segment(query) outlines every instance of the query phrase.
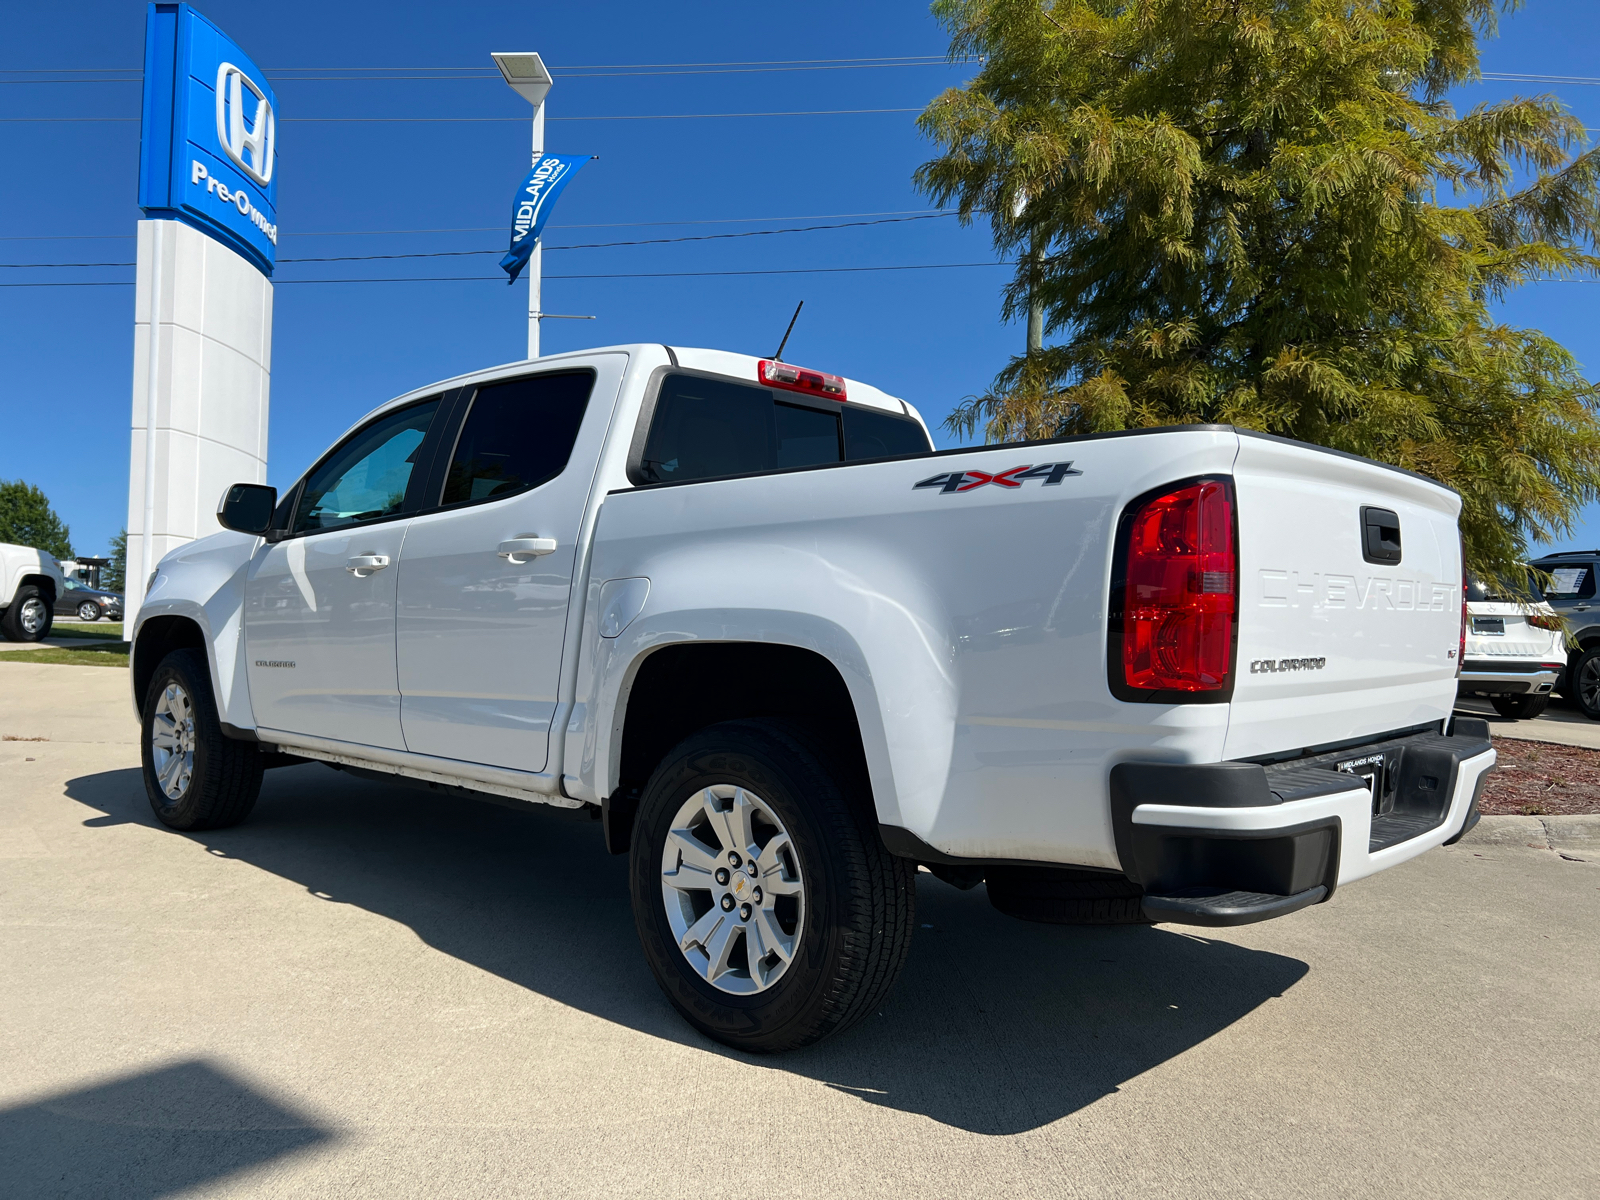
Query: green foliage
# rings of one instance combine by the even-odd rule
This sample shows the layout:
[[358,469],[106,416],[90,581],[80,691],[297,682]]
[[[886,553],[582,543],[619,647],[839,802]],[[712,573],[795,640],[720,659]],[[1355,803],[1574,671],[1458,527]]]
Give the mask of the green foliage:
[[1461,491],[1469,562],[1483,575],[1519,578],[1530,539],[1552,540],[1600,490],[1600,392],[1561,345],[1537,331],[1496,321],[1491,305],[1530,279],[1594,277],[1600,262],[1592,253],[1600,216],[1600,151],[1581,152],[1583,126],[1554,98],[1516,99],[1458,115],[1439,97],[1478,72],[1478,38],[1495,30],[1495,0],[936,0],[934,11],[952,32],[951,54],[982,56],[984,67],[968,85],[937,97],[919,120],[943,153],[919,169],[916,182],[939,204],[957,203],[965,221],[987,213],[996,249],[1019,260],[1002,309],[1009,319],[1038,298],[1057,343],[1007,364],[989,395],[966,400],[949,419],[951,429],[999,441],[1188,422],[1224,422],[1294,437],[1421,471]]
[[59,559],[71,557],[70,531],[52,509],[46,496],[41,490],[20,480],[0,481],[0,542],[32,547]]
[[111,552],[108,565],[101,571],[101,586],[108,590],[116,592],[125,592],[127,557],[127,530],[123,529],[111,539]]

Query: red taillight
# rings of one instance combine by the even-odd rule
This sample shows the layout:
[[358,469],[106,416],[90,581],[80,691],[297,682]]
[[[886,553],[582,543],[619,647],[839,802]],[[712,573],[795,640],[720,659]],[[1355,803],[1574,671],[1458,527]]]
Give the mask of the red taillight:
[[1530,626],[1549,631],[1558,631],[1564,629],[1564,622],[1560,615],[1553,613],[1541,613],[1536,611],[1527,614],[1525,619]]
[[1144,502],[1124,523],[1126,540],[1121,609],[1120,668],[1123,687],[1141,692],[1172,691],[1186,693],[1218,692],[1230,688],[1236,614],[1237,558],[1233,492],[1228,480],[1214,479],[1191,483]]
[[767,386],[810,394],[842,402],[847,399],[844,379],[836,375],[798,367],[791,364],[769,360],[760,360],[758,366],[758,380]]

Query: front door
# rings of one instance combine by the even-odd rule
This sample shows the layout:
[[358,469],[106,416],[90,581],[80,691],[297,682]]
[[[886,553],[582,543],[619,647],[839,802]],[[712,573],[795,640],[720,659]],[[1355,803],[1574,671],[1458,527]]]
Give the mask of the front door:
[[471,397],[444,480],[440,509],[415,517],[407,535],[399,579],[397,646],[402,722],[407,750],[428,755],[531,772],[544,769],[557,697],[564,634],[579,532],[609,411],[616,389],[620,362],[600,370],[568,370],[484,385]]
[[309,474],[295,504],[286,538],[261,549],[253,562],[246,590],[245,630],[251,701],[259,727],[373,746],[404,750],[394,652],[397,575],[409,521],[407,500],[426,433],[440,404],[431,400],[385,414],[344,440]]

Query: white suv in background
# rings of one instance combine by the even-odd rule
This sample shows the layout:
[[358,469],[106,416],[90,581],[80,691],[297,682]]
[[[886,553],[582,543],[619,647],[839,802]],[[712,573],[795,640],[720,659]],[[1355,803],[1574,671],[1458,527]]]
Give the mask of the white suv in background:
[[1459,694],[1485,696],[1501,716],[1513,719],[1533,718],[1542,713],[1566,663],[1562,619],[1548,603],[1538,602],[1530,607],[1475,579],[1469,581],[1466,594],[1468,615]]

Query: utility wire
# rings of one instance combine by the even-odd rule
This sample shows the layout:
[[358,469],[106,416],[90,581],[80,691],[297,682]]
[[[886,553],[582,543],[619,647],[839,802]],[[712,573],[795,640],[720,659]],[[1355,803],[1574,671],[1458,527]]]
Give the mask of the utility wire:
[[[892,210],[884,212],[804,215],[800,216],[594,223],[546,226],[546,230],[651,227],[740,223],[758,223],[770,221],[817,220],[918,215],[953,215],[956,210]],[[485,227],[456,227],[390,230],[298,231],[284,232],[283,237],[403,235],[466,232],[505,232],[506,225]],[[135,234],[119,235],[22,235],[0,236],[0,241],[80,240],[134,240]]]
[[[921,107],[838,110],[810,110],[763,112],[669,114],[636,114],[581,116],[551,116],[544,119],[553,122],[637,121],[687,119],[764,118],[833,115],[893,114],[924,111]],[[278,123],[529,123],[529,116],[503,117],[344,117],[278,118]],[[140,121],[140,117],[0,117],[2,123],[99,123]]]
[[[544,275],[545,280],[589,280],[791,275],[837,273],[894,272],[1017,265],[1008,261],[821,268],[800,268],[730,271]],[[275,284],[315,284],[449,282],[505,282],[499,276],[467,276],[463,277],[417,277],[275,280]],[[74,282],[0,283],[0,288],[55,287],[111,287],[134,286],[133,281],[82,281]]]
[[[545,246],[544,251],[624,247],[733,239],[757,236],[830,230],[926,220],[954,214],[934,213],[915,216],[895,217],[802,227],[749,231],[730,233],[569,245]],[[276,263],[368,261],[503,254],[503,249],[317,257],[279,258]],[[78,262],[74,263],[0,263],[0,268],[23,268],[125,267],[138,265],[134,262]]]

